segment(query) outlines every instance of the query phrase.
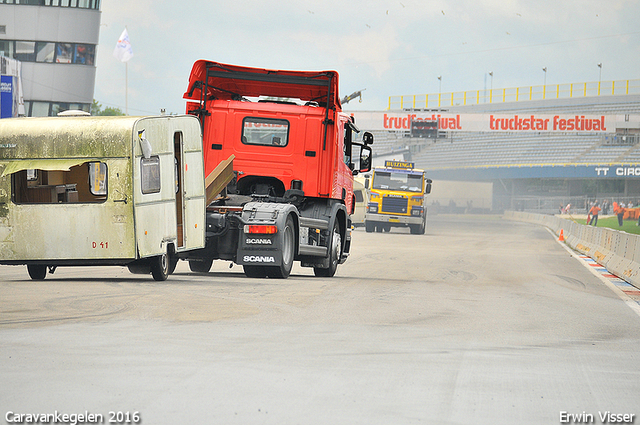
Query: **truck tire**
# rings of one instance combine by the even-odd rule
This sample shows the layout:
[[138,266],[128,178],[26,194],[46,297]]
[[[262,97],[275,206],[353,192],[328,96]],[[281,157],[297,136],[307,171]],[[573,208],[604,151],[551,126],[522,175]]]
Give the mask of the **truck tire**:
[[293,265],[293,261],[295,254],[295,232],[293,219],[288,215],[282,234],[282,245],[281,249],[282,253],[282,260],[280,266],[265,266],[266,273],[268,277],[285,279],[289,277]]
[[329,250],[329,268],[324,268],[314,267],[314,272],[315,276],[320,277],[333,277],[335,274],[337,269],[338,263],[342,253],[342,243],[341,236],[339,230],[338,222],[336,221],[334,224],[332,241]]
[[369,233],[374,232],[375,228],[375,224],[374,223],[369,221],[365,221],[365,229],[367,233]]
[[423,217],[423,221],[419,224],[415,225],[410,225],[410,230],[411,234],[423,234],[425,233],[426,223],[426,217]]
[[192,272],[203,273],[208,273],[210,270],[213,263],[213,259],[206,259],[201,261],[197,260],[189,260],[189,267]]
[[47,271],[47,267],[45,265],[27,264],[27,269],[28,273],[32,280],[44,280],[46,276]]
[[151,273],[155,281],[164,281],[169,277],[170,261],[169,255],[166,251],[161,255],[150,258],[150,267]]

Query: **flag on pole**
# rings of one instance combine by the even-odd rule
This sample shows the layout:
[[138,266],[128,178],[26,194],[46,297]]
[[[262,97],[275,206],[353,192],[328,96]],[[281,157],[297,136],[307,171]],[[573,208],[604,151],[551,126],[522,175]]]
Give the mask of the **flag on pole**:
[[120,37],[117,43],[113,53],[114,57],[115,57],[122,62],[126,62],[134,56],[128,34],[126,28],[125,28]]

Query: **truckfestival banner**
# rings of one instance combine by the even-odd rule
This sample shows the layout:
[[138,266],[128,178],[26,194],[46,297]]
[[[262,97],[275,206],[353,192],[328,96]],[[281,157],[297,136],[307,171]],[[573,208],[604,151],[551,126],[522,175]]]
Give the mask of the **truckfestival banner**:
[[410,131],[413,123],[430,123],[440,131],[487,132],[571,132],[606,133],[615,132],[616,126],[616,115],[539,114],[533,113],[507,114],[458,114],[427,112],[360,112],[354,111],[353,115],[359,128],[371,131]]

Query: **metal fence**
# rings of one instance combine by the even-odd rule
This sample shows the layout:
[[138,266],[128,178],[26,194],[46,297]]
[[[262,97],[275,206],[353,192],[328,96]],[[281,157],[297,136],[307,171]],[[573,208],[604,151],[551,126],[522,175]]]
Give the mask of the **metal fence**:
[[497,103],[516,102],[520,101],[586,97],[609,95],[617,95],[640,94],[640,80],[633,80],[606,81],[518,87],[514,88],[489,89],[470,91],[411,95],[389,96],[388,110],[399,110],[407,108],[434,108]]
[[[597,202],[603,210],[601,214],[606,215],[613,214],[613,202],[623,203],[627,206],[631,205],[634,207],[640,205],[640,198],[636,196],[631,197],[612,194],[595,197],[587,196],[572,197],[568,196],[553,196],[545,197],[527,196],[513,197],[508,199],[509,205],[505,205],[505,209],[511,209],[515,211],[520,211],[544,214],[555,214],[568,213],[572,215],[587,215],[590,207],[593,202]],[[566,206],[571,206],[567,212]]]

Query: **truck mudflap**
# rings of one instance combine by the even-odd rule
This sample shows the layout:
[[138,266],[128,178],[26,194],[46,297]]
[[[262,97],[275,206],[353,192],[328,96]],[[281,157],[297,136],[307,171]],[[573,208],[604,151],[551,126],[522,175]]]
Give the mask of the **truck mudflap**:
[[298,211],[293,205],[289,204],[262,202],[250,202],[245,205],[242,212],[242,221],[243,225],[239,230],[239,236],[236,263],[241,265],[258,266],[281,266],[283,262],[289,264],[297,253],[297,224],[299,220]]

